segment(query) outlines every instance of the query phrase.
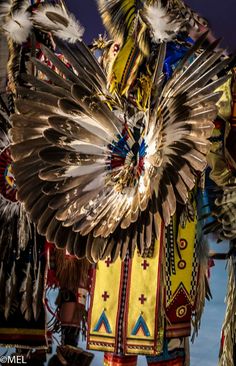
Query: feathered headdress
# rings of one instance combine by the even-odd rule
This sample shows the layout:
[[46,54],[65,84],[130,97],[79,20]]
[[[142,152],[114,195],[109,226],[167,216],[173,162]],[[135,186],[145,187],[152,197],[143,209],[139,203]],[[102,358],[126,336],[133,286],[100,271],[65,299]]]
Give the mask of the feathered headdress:
[[181,32],[188,30],[193,27],[198,28],[200,23],[205,24],[203,20],[187,6],[186,6],[182,0],[170,0],[166,1],[154,0],[150,1],[140,0],[97,0],[100,13],[104,24],[108,33],[115,42],[119,44],[120,50],[114,61],[109,78],[111,82],[110,91],[118,90],[122,94],[127,94],[134,81],[137,76],[138,71],[145,58],[149,57],[152,43],[158,44],[162,42],[167,42],[172,40]]
[[49,31],[55,36],[71,43],[74,43],[81,40],[84,32],[84,29],[76,19],[73,14],[69,13],[65,7],[61,5],[57,4],[58,5],[52,5],[48,4],[43,6],[34,13],[32,18],[34,26],[39,28],[44,31]]
[[12,39],[15,43],[20,44],[24,43],[27,39],[31,31],[32,25],[30,18],[30,14],[27,10],[28,6],[28,1],[9,1],[5,2],[0,5],[0,29],[4,32],[6,36]]

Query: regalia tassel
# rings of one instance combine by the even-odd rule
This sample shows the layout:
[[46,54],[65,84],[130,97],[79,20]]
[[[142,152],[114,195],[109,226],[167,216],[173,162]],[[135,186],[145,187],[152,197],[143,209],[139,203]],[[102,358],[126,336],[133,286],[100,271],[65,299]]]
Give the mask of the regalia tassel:
[[205,305],[205,301],[206,297],[209,301],[211,297],[210,289],[209,288],[208,279],[206,274],[208,266],[207,263],[203,263],[205,264],[200,264],[199,268],[198,283],[196,295],[196,297],[195,312],[192,320],[194,332],[193,330],[192,341],[193,342],[195,338],[198,334],[201,324],[201,319],[204,311]]
[[[208,280],[209,258],[209,247],[208,242],[206,237],[203,233],[204,220],[199,219],[197,224],[196,243],[196,249],[197,261],[199,265],[198,276],[198,284],[196,290],[196,295],[195,310],[194,315],[192,320],[194,331],[193,329],[192,342],[193,342],[198,333],[201,324],[201,320],[205,305],[205,299],[210,300],[212,297],[210,289]],[[198,197],[198,215],[202,215],[203,205],[203,194],[201,191]]]
[[233,357],[235,340],[236,326],[236,292],[235,269],[235,258],[231,257],[228,262],[228,271],[229,275],[228,284],[228,288],[226,298],[226,313],[225,318],[222,329],[223,344],[222,347],[222,354],[220,355],[219,366],[234,366],[234,361]]
[[27,10],[28,5],[28,1],[12,1],[11,3],[7,2],[3,3],[0,8],[0,23],[1,31],[3,31],[7,37],[17,44],[21,44],[26,41],[31,31],[32,25],[30,18],[30,14]]
[[56,277],[59,283],[61,288],[65,288],[69,289],[74,292],[77,292],[79,286],[80,286],[81,282],[84,283],[86,282],[88,271],[90,265],[87,260],[79,260],[75,257],[68,254],[66,250],[60,249],[56,249]]

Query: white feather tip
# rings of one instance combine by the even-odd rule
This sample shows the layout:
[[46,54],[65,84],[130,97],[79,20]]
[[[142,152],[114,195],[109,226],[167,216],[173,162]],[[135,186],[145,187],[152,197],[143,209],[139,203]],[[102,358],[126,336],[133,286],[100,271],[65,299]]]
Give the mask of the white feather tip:
[[178,32],[179,32],[182,25],[182,22],[171,17],[168,12],[167,8],[163,7],[159,2],[154,5],[150,5],[145,7],[145,17],[150,26],[154,41],[157,43],[163,42],[167,42],[173,39]]
[[33,16],[33,21],[34,25],[42,29],[43,30],[48,31],[59,38],[70,43],[75,43],[82,40],[83,32],[84,34],[84,29],[78,21],[73,14],[67,12],[64,8],[59,5],[46,5],[37,11]]
[[24,43],[27,39],[31,31],[32,25],[30,18],[30,13],[25,10],[27,9],[23,8],[22,9],[15,11],[13,14],[6,16],[1,26],[1,27],[5,34],[9,37],[16,43],[20,44]]

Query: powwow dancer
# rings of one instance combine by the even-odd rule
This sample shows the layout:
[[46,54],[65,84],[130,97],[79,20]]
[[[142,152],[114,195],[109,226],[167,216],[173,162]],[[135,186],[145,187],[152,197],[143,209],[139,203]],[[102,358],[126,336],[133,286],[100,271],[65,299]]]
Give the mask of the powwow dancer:
[[[24,76],[28,86],[17,88],[16,113],[12,120],[12,153],[19,198],[24,204],[39,233],[61,248],[66,247],[69,253],[80,258],[87,257],[90,262],[98,262],[90,312],[88,343],[90,349],[97,349],[110,352],[105,357],[105,364],[135,364],[137,354],[153,356],[147,361],[151,364],[183,365],[186,360],[184,337],[189,336],[191,320],[194,314],[197,330],[206,291],[205,273],[207,268],[205,247],[202,242],[197,211],[196,198],[202,189],[200,176],[207,164],[206,157],[217,109],[215,104],[222,94],[214,90],[226,81],[230,76],[217,77],[226,67],[229,60],[221,58],[222,51],[215,50],[217,43],[210,44],[205,51],[201,47],[207,35],[201,36],[193,46],[186,36],[190,27],[196,27],[203,21],[181,1],[148,1],[144,3],[135,1],[100,1],[100,11],[111,36],[116,39],[115,58],[104,71],[82,40],[82,28],[63,6],[46,6],[33,15],[34,26],[51,33],[58,48],[67,62],[60,59],[51,48],[42,46],[43,53],[58,70],[59,74],[35,58],[30,58],[36,69],[50,80],[50,85],[31,75]],[[101,286],[102,277],[115,285],[112,289]],[[26,173],[23,179],[19,179],[22,169]]]

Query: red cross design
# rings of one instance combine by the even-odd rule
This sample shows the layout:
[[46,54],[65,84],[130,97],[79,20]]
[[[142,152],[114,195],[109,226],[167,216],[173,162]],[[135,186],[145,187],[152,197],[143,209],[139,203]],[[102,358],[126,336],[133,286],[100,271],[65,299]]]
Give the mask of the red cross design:
[[107,267],[110,267],[111,262],[112,263],[110,258],[108,257],[105,262]]
[[150,265],[145,259],[141,265],[143,268],[143,270],[146,270]]
[[141,303],[143,305],[147,299],[146,297],[145,299],[145,297],[142,293],[139,299],[139,300]]
[[102,296],[105,302],[106,302],[109,297],[110,297],[107,292],[108,291],[105,291]]

